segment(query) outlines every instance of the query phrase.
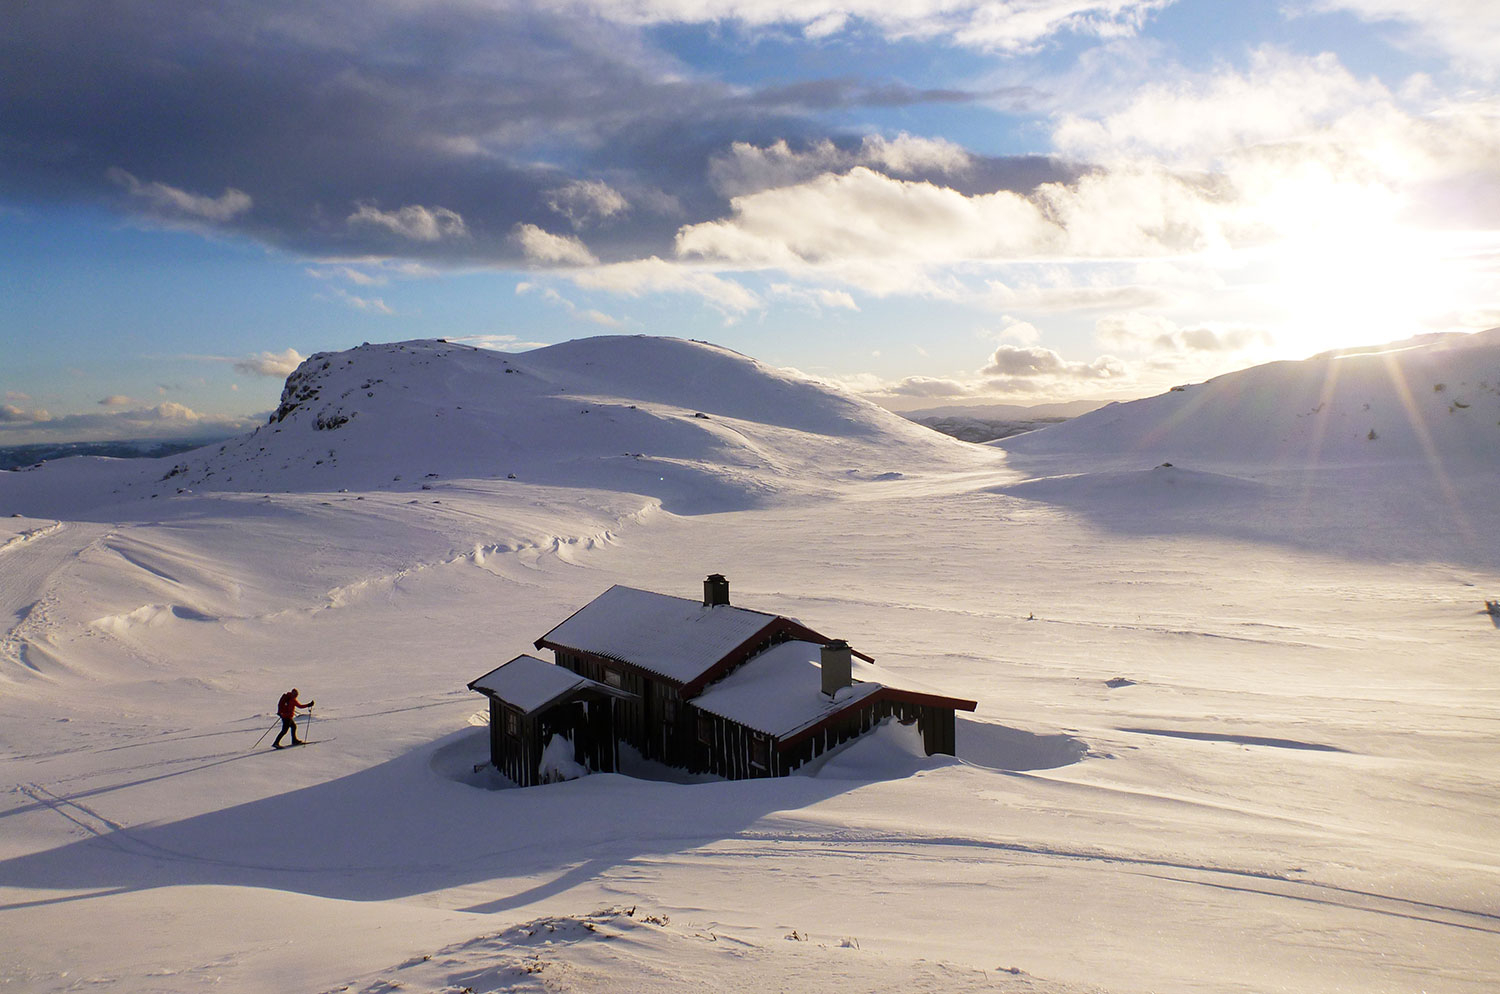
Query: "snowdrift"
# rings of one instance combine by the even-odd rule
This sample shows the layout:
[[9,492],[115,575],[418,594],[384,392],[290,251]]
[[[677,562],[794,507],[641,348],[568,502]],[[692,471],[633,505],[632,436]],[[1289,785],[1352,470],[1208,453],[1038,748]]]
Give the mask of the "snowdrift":
[[776,495],[814,492],[837,481],[887,478],[985,463],[986,455],[822,383],[704,343],[640,336],[588,338],[513,356],[438,340],[371,345],[312,356],[290,375],[271,422],[244,436],[164,460],[76,459],[0,479],[0,511],[58,515],[67,507],[205,492],[311,492],[434,489],[442,479],[500,479],[627,492],[657,497],[672,510],[695,512],[755,506]]
[[1477,334],[1428,336],[1374,348],[1325,353],[1305,360],[1269,363],[1129,403],[1113,404],[1066,423],[996,442],[998,446],[1021,456],[1073,455],[1118,456],[1134,463],[1191,460],[1218,465],[1257,465],[1271,467],[1389,464],[1434,464],[1452,473],[1500,465],[1500,328]]

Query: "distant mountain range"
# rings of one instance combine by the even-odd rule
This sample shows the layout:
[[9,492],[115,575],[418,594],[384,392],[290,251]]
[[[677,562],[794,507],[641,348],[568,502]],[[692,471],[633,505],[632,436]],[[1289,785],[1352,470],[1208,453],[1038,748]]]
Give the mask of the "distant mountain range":
[[903,412],[903,416],[919,424],[955,438],[972,443],[987,443],[1062,422],[1103,406],[1107,401],[1092,400],[1027,406],[1015,405],[958,405]]
[[0,471],[10,470],[73,456],[90,456],[116,458],[160,458],[174,455],[223,440],[219,438],[200,438],[189,440],[128,440],[81,442],[43,443],[0,447]]
[[1035,405],[994,404],[952,405],[905,411],[901,412],[903,416],[921,423],[933,418],[967,418],[979,420],[1035,421],[1064,420],[1082,415],[1106,405],[1110,401],[1094,399]]

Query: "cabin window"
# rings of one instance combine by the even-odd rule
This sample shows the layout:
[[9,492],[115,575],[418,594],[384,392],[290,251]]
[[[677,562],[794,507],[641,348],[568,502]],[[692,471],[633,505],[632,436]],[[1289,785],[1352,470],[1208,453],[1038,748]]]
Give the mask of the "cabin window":
[[697,725],[697,733],[699,742],[706,745],[711,745],[713,738],[713,725],[711,719],[706,715],[700,714]]
[[604,674],[605,682],[608,686],[619,688],[622,686],[622,676],[620,672],[612,669],[607,669]]
[[511,711],[506,714],[506,729],[508,735],[515,736],[519,736],[519,720],[517,715]]
[[677,719],[677,701],[669,697],[661,699],[661,712],[663,721],[669,723],[674,723]]
[[768,742],[763,736],[753,736],[750,743],[750,763],[762,769],[768,769]]

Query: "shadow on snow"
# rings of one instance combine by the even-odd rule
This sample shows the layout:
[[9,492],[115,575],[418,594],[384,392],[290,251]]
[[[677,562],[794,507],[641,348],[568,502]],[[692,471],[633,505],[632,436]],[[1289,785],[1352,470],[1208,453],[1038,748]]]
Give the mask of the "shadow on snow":
[[[171,822],[122,826],[90,809],[88,799],[118,786],[58,796],[34,785],[26,792],[38,803],[6,812],[6,817],[46,807],[89,835],[67,845],[0,861],[0,887],[46,891],[88,891],[2,905],[5,910],[168,886],[213,885],[263,887],[343,900],[380,901],[491,881],[494,897],[461,910],[496,913],[547,898],[636,859],[686,851],[737,835],[767,815],[812,806],[871,782],[832,774],[690,784],[640,780],[617,774],[597,774],[577,780],[526,789],[478,790],[472,765],[486,757],[487,730],[464,729],[376,766],[338,779]],[[1017,770],[1050,768],[1079,760],[1087,747],[1068,736],[1045,736],[967,720],[959,728],[960,749],[974,765]],[[218,757],[193,769],[245,762],[278,762],[295,755],[262,751]],[[888,772],[897,777],[952,761],[934,756]]]

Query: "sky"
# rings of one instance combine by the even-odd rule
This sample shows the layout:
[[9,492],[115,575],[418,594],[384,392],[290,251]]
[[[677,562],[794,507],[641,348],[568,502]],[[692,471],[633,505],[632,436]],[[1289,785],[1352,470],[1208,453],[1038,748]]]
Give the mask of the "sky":
[[599,334],[654,334],[706,340],[837,383],[893,408],[1138,397],[1260,362],[1425,334],[1500,326],[1500,5],[1488,0],[1299,0],[1242,4],[1189,0],[375,0],[357,4],[307,0],[53,0],[8,11],[0,64],[0,443],[228,434],[252,426],[276,405],[283,379],[305,356],[371,342],[437,337],[512,351]]

